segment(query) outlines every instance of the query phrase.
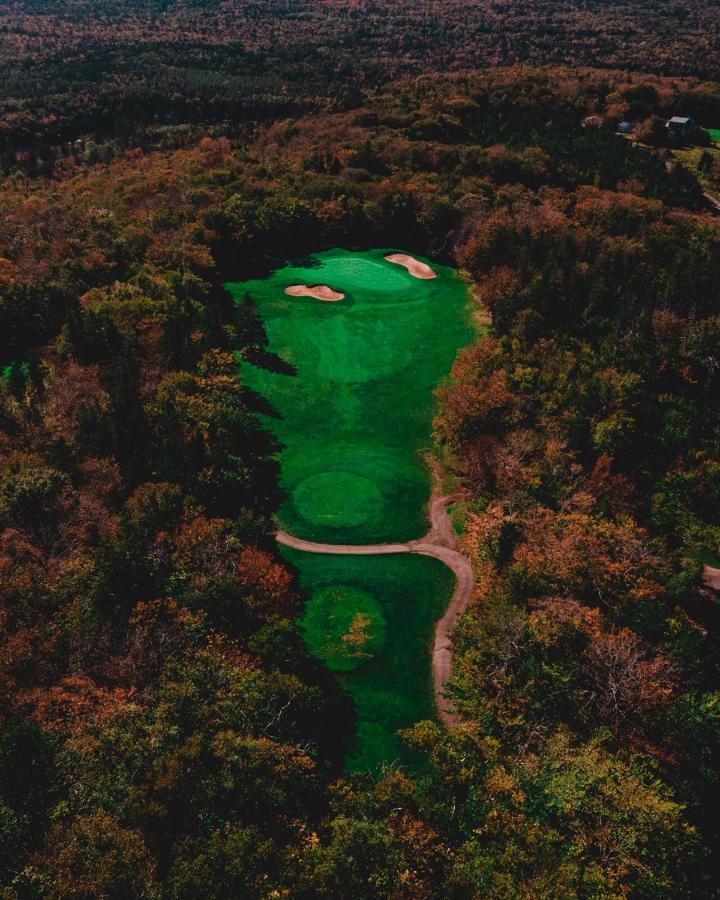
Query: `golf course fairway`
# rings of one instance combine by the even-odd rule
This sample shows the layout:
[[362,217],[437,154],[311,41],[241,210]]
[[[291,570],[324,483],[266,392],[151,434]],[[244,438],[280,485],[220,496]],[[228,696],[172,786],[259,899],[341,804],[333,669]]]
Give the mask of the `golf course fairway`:
[[310,598],[301,621],[308,645],[333,670],[354,701],[358,718],[357,735],[346,761],[348,771],[373,771],[382,763],[411,762],[411,755],[396,734],[397,730],[435,716],[429,660],[429,648],[435,622],[442,614],[452,593],[453,573],[439,561],[416,555],[369,556],[334,556],[307,553],[283,548],[283,556],[300,570],[303,588]]
[[[392,249],[355,252],[336,249],[278,269],[265,279],[227,285],[238,304],[248,293],[257,303],[268,335],[269,351],[283,363],[268,368],[241,363],[242,382],[266,398],[277,414],[265,420],[282,445],[281,486],[286,496],[277,518],[280,529],[296,537],[326,544],[369,544],[417,539],[427,532],[431,479],[425,456],[430,449],[435,387],[448,375],[457,351],[473,339],[466,285],[452,269],[431,264],[437,277],[421,279],[384,258]],[[446,607],[453,589],[453,574],[435,559],[405,555],[379,557],[325,556],[284,548],[283,555],[296,566],[310,598],[301,621],[309,648],[332,668],[355,701],[359,719],[357,744],[347,760],[350,769],[367,769],[405,757],[396,730],[434,715],[429,656],[433,624]],[[336,302],[285,293],[306,284],[321,297],[343,295]]]

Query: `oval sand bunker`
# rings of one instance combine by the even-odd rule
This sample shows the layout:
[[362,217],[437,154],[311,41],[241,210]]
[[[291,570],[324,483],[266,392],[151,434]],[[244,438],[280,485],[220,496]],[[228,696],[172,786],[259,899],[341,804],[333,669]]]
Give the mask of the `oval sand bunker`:
[[421,279],[432,279],[437,277],[437,273],[428,265],[420,261],[409,255],[400,253],[395,253],[384,256],[385,260],[405,267],[410,274],[415,277]]
[[345,295],[332,289],[326,285],[292,285],[285,288],[285,294],[294,297],[308,297],[327,302],[335,302],[343,299]]

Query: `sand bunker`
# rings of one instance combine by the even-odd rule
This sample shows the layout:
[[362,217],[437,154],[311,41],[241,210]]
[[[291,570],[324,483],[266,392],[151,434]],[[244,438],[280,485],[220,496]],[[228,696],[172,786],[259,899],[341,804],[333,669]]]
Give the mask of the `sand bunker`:
[[416,259],[409,255],[400,253],[388,254],[384,257],[387,261],[398,264],[406,268],[409,273],[413,276],[420,279],[431,279],[437,277],[437,273],[428,265]]
[[328,285],[290,285],[285,290],[285,294],[295,297],[311,297],[315,299],[327,302],[335,302],[343,299],[345,295],[342,293],[334,291]]

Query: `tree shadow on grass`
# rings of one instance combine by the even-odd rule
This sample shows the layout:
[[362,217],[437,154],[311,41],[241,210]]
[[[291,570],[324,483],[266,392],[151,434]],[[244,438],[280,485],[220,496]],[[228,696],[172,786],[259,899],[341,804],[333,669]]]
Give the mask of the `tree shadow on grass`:
[[279,420],[283,418],[281,413],[274,407],[266,397],[247,387],[242,387],[242,397],[247,407],[251,412],[275,419]]
[[303,268],[310,269],[319,268],[322,264],[321,260],[316,255],[311,254],[304,256],[287,259],[287,264],[295,268]]
[[268,350],[256,348],[250,348],[244,353],[244,358],[248,363],[275,373],[293,376],[297,376],[297,369],[293,364],[286,361],[276,354]]

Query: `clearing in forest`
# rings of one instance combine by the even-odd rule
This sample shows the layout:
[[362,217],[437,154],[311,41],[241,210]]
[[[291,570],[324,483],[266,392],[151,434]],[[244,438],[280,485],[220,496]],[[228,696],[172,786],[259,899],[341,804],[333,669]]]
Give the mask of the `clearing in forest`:
[[[266,420],[282,444],[281,483],[286,495],[278,517],[281,529],[299,538],[333,544],[364,544],[415,539],[427,532],[427,506],[432,484],[424,458],[430,447],[435,388],[448,374],[458,349],[473,339],[465,283],[450,269],[433,264],[434,278],[420,279],[384,257],[390,250],[352,252],[338,249],[315,255],[301,265],[285,265],[266,278],[227,286],[239,303],[248,292],[258,303],[268,335],[270,352],[283,361],[272,370],[242,363],[243,382],[266,398],[279,415]],[[452,576],[437,560],[407,557],[325,557],[284,549],[284,554],[297,566],[311,598],[303,620],[309,647],[335,669],[355,700],[359,715],[359,742],[349,761],[352,767],[365,767],[396,758],[400,750],[394,732],[420,718],[433,715],[429,654],[432,627],[452,593]],[[300,285],[323,285],[344,297],[335,303],[319,303],[312,297],[287,296],[286,289]],[[408,667],[411,657],[422,668]],[[422,584],[433,593],[425,597]]]

